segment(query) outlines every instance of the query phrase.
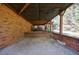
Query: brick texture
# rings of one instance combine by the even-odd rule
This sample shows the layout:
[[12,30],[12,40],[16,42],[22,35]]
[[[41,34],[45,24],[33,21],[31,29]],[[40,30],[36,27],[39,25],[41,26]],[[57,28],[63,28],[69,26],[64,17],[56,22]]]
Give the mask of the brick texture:
[[[61,36],[63,42],[65,42],[67,46],[68,46],[75,49],[75,50],[79,51],[79,39],[77,38],[72,37],[64,35]],[[51,33],[54,35],[51,35],[52,38],[58,40],[60,39],[60,35],[57,33]]]
[[22,35],[23,37],[24,32],[30,32],[31,30],[31,26],[33,25],[18,15],[6,6],[3,4],[1,5],[0,6],[0,48],[2,48],[13,43],[18,40]]

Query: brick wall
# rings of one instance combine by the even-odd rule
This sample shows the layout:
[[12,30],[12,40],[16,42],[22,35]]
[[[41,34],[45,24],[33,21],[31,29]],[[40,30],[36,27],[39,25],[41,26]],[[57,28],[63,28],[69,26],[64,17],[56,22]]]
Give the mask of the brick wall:
[[[67,46],[68,46],[75,49],[76,50],[79,51],[79,39],[78,38],[70,37],[71,36],[63,35],[60,37],[60,35],[58,33],[52,33],[51,37],[56,40],[59,40],[60,38],[62,41],[65,42]],[[62,38],[62,39],[61,39]]]
[[1,5],[0,6],[0,48],[4,47],[13,43],[18,40],[22,35],[23,37],[24,32],[30,32],[31,30],[31,26],[33,25],[18,15],[6,6],[3,4]]

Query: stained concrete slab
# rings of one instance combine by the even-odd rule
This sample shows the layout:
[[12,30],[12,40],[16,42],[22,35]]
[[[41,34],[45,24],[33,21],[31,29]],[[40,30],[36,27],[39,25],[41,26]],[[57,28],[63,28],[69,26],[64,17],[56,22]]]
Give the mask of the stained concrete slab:
[[17,42],[17,43],[7,47],[5,49],[1,50],[0,51],[0,55],[77,55],[78,53],[74,50],[66,46],[64,46],[60,44],[55,40],[49,37],[24,37],[21,41]]

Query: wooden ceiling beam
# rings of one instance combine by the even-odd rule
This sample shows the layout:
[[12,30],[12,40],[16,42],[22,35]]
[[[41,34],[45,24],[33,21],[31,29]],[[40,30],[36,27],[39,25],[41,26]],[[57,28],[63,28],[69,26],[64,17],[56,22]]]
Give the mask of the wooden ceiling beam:
[[27,5],[26,3],[20,11],[19,14],[21,14],[30,4],[31,3],[27,3]]
[[43,25],[48,22],[46,21],[48,20],[38,20],[32,21],[32,20],[28,22],[30,22],[35,25]]

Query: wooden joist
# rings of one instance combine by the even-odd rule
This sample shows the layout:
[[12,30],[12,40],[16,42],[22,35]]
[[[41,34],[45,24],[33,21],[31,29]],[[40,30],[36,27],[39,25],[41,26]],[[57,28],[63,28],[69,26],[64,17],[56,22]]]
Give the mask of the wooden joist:
[[21,14],[30,4],[31,3],[27,3],[27,5],[26,3],[20,11],[19,14]]

